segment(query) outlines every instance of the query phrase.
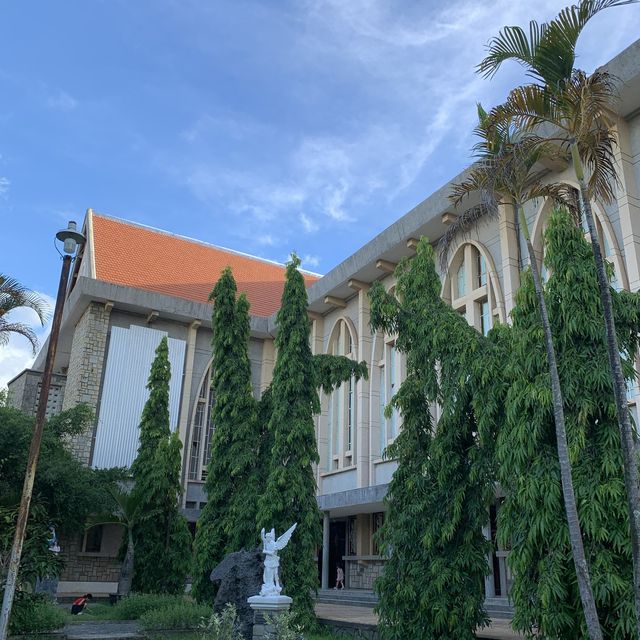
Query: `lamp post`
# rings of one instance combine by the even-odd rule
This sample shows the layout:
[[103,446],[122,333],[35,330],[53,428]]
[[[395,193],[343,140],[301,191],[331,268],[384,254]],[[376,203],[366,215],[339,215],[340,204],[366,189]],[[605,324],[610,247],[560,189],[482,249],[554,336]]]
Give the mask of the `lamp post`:
[[45,416],[58,340],[71,264],[75,256],[77,247],[86,241],[84,235],[77,231],[75,221],[69,221],[68,228],[58,232],[55,237],[63,243],[62,267],[48,347],[34,427],[16,525],[16,529],[11,553],[0,616],[0,640],[6,640],[9,618],[14,598],[26,527],[45,420]]

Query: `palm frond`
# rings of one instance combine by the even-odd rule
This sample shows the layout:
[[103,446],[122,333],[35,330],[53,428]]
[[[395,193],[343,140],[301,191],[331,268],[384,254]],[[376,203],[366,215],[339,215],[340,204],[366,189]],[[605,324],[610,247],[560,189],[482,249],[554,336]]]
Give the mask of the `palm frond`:
[[557,114],[557,107],[553,96],[543,85],[524,85],[512,89],[505,103],[497,106],[492,109],[490,116],[495,122],[513,122],[515,126],[526,131],[534,131],[539,127],[547,123],[553,123]]
[[34,356],[36,354],[38,346],[38,340],[34,331],[26,325],[22,323],[12,323],[4,321],[0,317],[0,345],[6,345],[12,333],[18,334],[23,336],[30,342]]
[[630,4],[638,0],[581,0],[578,4],[565,8],[549,23],[536,53],[536,68],[549,86],[555,88],[561,88],[563,84],[571,78],[574,69],[576,45],[579,37],[588,22],[598,13],[608,8]]
[[547,28],[545,23],[540,24],[532,20],[529,25],[529,36],[520,26],[508,26],[501,29],[498,35],[490,40],[487,46],[488,54],[476,67],[476,72],[486,78],[491,78],[496,74],[502,63],[508,60],[513,60],[527,68],[530,74],[538,77],[535,67],[535,58],[537,50]]
[[104,512],[96,514],[91,514],[87,519],[85,523],[85,530],[87,530],[100,525],[120,525],[125,527],[128,525],[123,517],[111,512]]
[[587,171],[588,179],[588,188],[590,196],[599,199],[606,204],[614,201],[616,196],[616,186],[620,184],[616,169],[615,150],[617,142],[611,130],[605,127],[598,127],[580,139],[578,146],[580,156]]
[[44,300],[36,293],[28,289],[22,285],[15,279],[0,273],[0,318],[18,307],[27,307],[33,310],[38,316],[43,325],[48,317],[48,307]]
[[447,268],[449,258],[449,254],[454,242],[459,236],[466,237],[482,220],[496,217],[498,212],[497,206],[492,206],[484,202],[471,207],[466,210],[460,215],[456,219],[448,228],[444,235],[439,239],[437,248],[440,266],[443,271]]
[[465,179],[458,183],[454,183],[451,188],[451,192],[448,197],[451,204],[455,207],[459,206],[463,201],[472,194],[486,189],[489,182],[488,162],[480,161],[470,169]]

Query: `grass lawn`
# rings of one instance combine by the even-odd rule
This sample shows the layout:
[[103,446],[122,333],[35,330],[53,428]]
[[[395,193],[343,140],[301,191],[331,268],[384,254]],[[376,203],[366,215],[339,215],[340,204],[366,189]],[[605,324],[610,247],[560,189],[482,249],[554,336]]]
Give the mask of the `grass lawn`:
[[[147,632],[145,635],[153,640],[206,640],[207,635],[205,635],[190,631],[191,632],[159,633]],[[337,640],[338,636],[326,633],[322,633],[318,634],[312,634],[310,635],[304,634],[305,640]]]
[[69,624],[80,623],[92,620],[115,620],[119,619],[115,606],[99,603],[90,604],[82,615],[72,615],[70,612],[71,605],[67,604],[63,605],[64,609],[67,614],[67,620]]
[[[68,624],[77,624],[91,621],[92,620],[100,621],[119,620],[125,619],[120,611],[118,606],[113,606],[104,602],[95,602],[90,604],[82,615],[71,615],[70,610],[71,604],[59,605],[65,609]],[[191,630],[167,632],[149,630],[145,632],[145,636],[154,640],[206,640],[206,636],[197,631]],[[304,635],[305,640],[335,640],[339,637],[327,631],[317,633]]]

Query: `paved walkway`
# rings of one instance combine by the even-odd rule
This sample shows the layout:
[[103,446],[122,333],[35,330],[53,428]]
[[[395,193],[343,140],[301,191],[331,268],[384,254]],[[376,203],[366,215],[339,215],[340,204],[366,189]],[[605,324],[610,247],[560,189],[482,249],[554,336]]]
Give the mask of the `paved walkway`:
[[[334,620],[340,622],[347,622],[355,624],[377,625],[378,619],[377,614],[371,609],[364,607],[319,603],[315,603],[315,611],[319,618],[329,620]],[[478,638],[497,640],[523,640],[524,637],[516,633],[512,630],[508,621],[496,619],[491,626],[476,633]]]
[[140,638],[140,626],[138,621],[94,620],[79,620],[72,624],[68,624],[57,633],[66,636],[67,640],[110,640],[134,638]]
[[[67,625],[55,635],[64,635],[69,640],[109,640],[132,639],[140,637],[140,624],[136,621],[117,621],[79,620]],[[354,624],[377,625],[378,618],[373,609],[355,606],[316,603],[315,610],[319,618]],[[495,620],[491,627],[478,631],[476,637],[488,640],[520,640],[524,638],[512,631],[507,620]]]

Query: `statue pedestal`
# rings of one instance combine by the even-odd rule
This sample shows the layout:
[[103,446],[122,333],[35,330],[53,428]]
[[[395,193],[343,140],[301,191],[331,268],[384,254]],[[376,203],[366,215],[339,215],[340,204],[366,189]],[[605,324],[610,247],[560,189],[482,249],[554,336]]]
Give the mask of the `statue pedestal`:
[[292,600],[290,597],[282,595],[276,596],[256,596],[249,597],[247,601],[254,612],[253,640],[262,640],[267,637],[268,633],[274,634],[273,626],[268,624],[265,618],[265,614],[273,618],[289,610]]

